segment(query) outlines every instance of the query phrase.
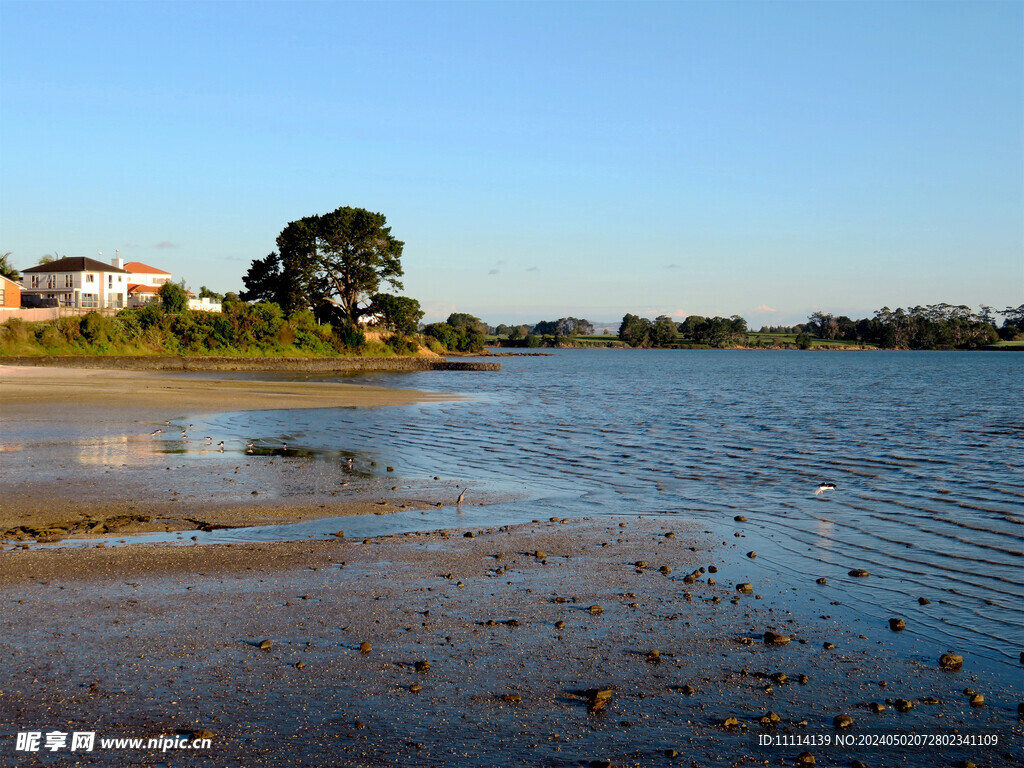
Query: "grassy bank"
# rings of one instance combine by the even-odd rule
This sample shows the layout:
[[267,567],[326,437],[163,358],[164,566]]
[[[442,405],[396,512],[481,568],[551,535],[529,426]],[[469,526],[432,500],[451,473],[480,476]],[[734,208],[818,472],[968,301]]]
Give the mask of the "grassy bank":
[[222,313],[194,311],[171,313],[156,306],[122,311],[112,318],[95,313],[80,316],[70,316],[43,322],[28,322],[12,319],[0,324],[0,356],[159,356],[163,355],[186,356],[264,357],[387,356],[416,354],[422,349],[419,341],[398,335],[369,334],[352,327],[335,328],[327,324],[318,324],[311,312],[298,312],[286,317],[276,305],[234,303]]

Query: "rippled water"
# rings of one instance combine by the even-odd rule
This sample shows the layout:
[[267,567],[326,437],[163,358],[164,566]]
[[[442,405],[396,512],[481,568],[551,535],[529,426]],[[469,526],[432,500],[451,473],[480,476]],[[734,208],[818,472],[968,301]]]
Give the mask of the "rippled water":
[[[1024,591],[1021,586],[1024,479],[1019,467],[1024,433],[1023,354],[935,352],[936,353],[567,350],[552,357],[505,357],[502,373],[436,372],[361,375],[358,382],[474,394],[473,400],[398,408],[321,410],[228,414],[204,421],[203,429],[241,445],[244,440],[303,447],[332,462],[353,454],[394,466],[403,479],[439,475],[468,481],[471,495],[478,489],[515,494],[524,500],[459,512],[450,508],[425,515],[406,513],[343,526],[353,533],[513,521],[543,517],[676,513],[719,533],[730,548],[757,550],[757,561],[741,558],[747,579],[791,588],[839,603],[858,620],[883,622],[890,616],[906,616],[918,636],[949,648],[969,647],[997,665],[1016,665],[1024,644]],[[213,532],[209,540],[315,535],[316,523],[289,530]],[[837,483],[836,492],[814,496],[820,480]],[[815,590],[816,577],[828,578],[828,598]],[[868,580],[848,577],[853,567],[871,571]],[[740,513],[750,520],[741,526],[732,521]]]
[[[360,377],[378,384],[478,394],[474,401],[395,409],[316,411],[235,415],[218,427],[281,438],[313,449],[358,451],[395,465],[403,476],[442,474],[529,496],[529,500],[490,511],[493,516],[526,516],[678,513],[724,533],[741,529],[731,521],[739,513],[750,519],[743,545],[758,549],[757,568],[789,582],[823,576],[864,614],[877,619],[903,614],[938,641],[967,642],[994,658],[1016,664],[1024,643],[1024,591],[1021,586],[1024,481],[1019,465],[1024,434],[1023,356],[995,353],[838,353],[567,350],[557,356],[506,358],[502,373],[422,373]],[[819,480],[837,483],[836,492],[814,496]],[[852,567],[871,571],[868,581],[847,578]],[[918,607],[918,596],[927,596],[934,605]]]

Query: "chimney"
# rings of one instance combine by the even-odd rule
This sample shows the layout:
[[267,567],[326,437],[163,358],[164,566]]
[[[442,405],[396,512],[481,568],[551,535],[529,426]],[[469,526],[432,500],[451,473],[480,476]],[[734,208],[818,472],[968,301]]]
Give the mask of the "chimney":
[[119,269],[123,269],[124,265],[124,260],[120,258],[111,258],[111,264]]

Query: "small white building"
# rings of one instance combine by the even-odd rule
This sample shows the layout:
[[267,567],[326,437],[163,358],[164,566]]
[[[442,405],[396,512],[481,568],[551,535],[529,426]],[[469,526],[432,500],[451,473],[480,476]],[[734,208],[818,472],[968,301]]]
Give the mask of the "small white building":
[[220,301],[215,301],[208,297],[196,298],[192,292],[188,292],[189,297],[188,302],[188,309],[197,311],[218,312],[222,312],[222,305]]
[[106,308],[123,308],[127,306],[128,273],[120,267],[85,257],[68,257],[22,270],[21,282],[23,294],[36,296],[43,299],[56,300],[60,306],[97,309]]

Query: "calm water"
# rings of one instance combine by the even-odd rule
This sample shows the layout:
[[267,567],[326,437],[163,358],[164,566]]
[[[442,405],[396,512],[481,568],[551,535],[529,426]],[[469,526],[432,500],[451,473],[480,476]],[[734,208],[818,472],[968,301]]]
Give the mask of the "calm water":
[[[731,579],[799,587],[793,601],[817,594],[820,602],[839,601],[855,620],[884,623],[889,616],[901,616],[935,647],[972,650],[997,666],[1016,665],[1024,644],[1024,590],[1021,586],[1024,475],[1020,470],[1024,433],[1023,355],[996,353],[847,353],[566,350],[557,356],[505,358],[502,373],[435,372],[363,375],[357,382],[476,394],[470,401],[370,410],[349,409],[228,414],[203,422],[202,430],[226,438],[238,451],[248,438],[312,449],[329,462],[353,454],[395,466],[402,479],[438,475],[466,480],[471,488],[515,494],[525,499],[487,507],[385,516],[343,525],[350,534],[550,517],[675,513],[719,534],[737,552],[757,550],[758,560],[737,559],[743,569]],[[208,540],[307,536],[336,531],[336,523],[211,533]],[[839,489],[821,497],[813,493],[820,481],[835,482]],[[868,580],[847,577],[852,567],[870,570]],[[819,575],[829,579],[827,594],[813,583]],[[732,520],[739,513],[750,520],[741,526]],[[933,604],[919,607],[917,597],[927,596]]]

